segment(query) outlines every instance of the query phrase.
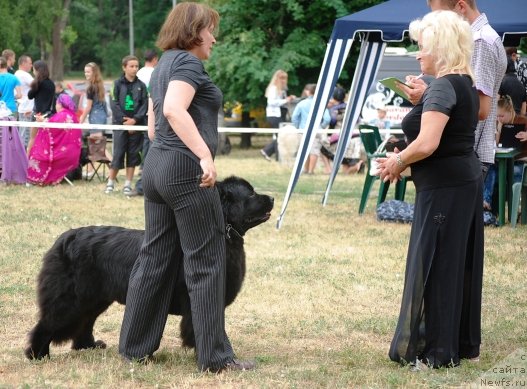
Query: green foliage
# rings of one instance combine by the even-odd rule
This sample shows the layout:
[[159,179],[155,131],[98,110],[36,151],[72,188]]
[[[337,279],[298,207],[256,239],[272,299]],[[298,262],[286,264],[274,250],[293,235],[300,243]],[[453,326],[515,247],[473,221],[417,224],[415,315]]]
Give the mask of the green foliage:
[[[82,69],[87,62],[94,61],[100,65],[106,77],[119,75],[121,71],[121,58],[130,53],[129,46],[129,0],[84,0],[73,2],[71,12],[71,22],[80,37],[71,48],[72,69]],[[155,42],[159,29],[172,5],[172,0],[166,0],[154,2],[142,0],[134,0],[133,4],[134,24],[134,53],[141,59],[145,50],[149,48],[155,48]]]
[[[218,84],[224,93],[225,100],[242,102],[249,107],[265,105],[264,91],[274,71],[281,68],[289,73],[289,93],[299,95],[306,83],[316,82],[335,19],[380,2],[379,0],[348,1],[342,0],[264,0],[248,4],[245,0],[212,0],[208,2],[219,11],[221,18],[218,44],[207,66],[212,77]],[[347,68],[342,78],[349,79],[353,69]]]
[[19,13],[18,12],[15,3],[9,0],[0,0],[0,9],[2,10],[0,13],[0,52],[4,49],[8,48],[13,50],[16,52],[22,48],[21,42],[20,31],[18,27],[20,23]]

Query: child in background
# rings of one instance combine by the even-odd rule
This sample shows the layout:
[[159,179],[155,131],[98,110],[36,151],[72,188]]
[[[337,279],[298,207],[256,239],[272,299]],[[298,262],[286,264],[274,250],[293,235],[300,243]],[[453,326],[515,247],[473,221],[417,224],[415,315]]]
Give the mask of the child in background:
[[[377,118],[373,119],[369,122],[369,124],[377,127],[381,130],[389,130],[391,126],[391,124],[390,120],[386,119],[386,116],[387,112],[385,107],[380,105],[377,109]],[[389,136],[389,133],[386,133],[386,137]]]
[[[132,125],[145,125],[148,103],[148,97],[146,85],[136,77],[139,67],[139,62],[137,57],[129,55],[124,57],[122,61],[123,75],[117,80],[115,80],[112,92],[111,106],[113,114],[113,124]],[[110,168],[109,177],[105,192],[111,194],[114,190],[115,180],[119,170],[126,167],[126,178],[123,188],[123,194],[129,197],[132,192],[131,184],[134,176],[135,167],[140,165],[141,159],[140,153],[143,143],[143,133],[135,131],[118,130],[113,131],[114,153]],[[124,163],[126,155],[126,164]]]

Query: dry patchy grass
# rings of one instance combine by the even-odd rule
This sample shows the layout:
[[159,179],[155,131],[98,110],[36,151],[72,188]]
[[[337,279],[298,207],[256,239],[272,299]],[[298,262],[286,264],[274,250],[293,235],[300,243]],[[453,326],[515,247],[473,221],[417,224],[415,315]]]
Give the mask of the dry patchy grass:
[[[95,328],[96,338],[104,339],[110,347],[106,350],[70,351],[69,345],[52,346],[52,359],[31,363],[22,356],[27,333],[36,322],[35,281],[43,255],[60,233],[69,228],[93,224],[119,225],[134,228],[143,227],[143,206],[141,198],[125,199],[120,192],[107,196],[101,183],[76,182],[74,188],[66,185],[50,188],[0,186],[0,318],[0,387],[108,388],[169,387],[226,387],[298,388],[311,387],[438,387],[466,385],[513,351],[527,345],[525,269],[527,254],[524,226],[486,229],[486,259],[484,283],[483,330],[482,358],[479,364],[464,363],[459,367],[415,374],[388,360],[387,353],[397,318],[402,290],[409,225],[380,223],[375,220],[373,197],[363,217],[356,214],[364,176],[338,176],[327,206],[322,208],[320,202],[327,180],[326,176],[319,174],[314,176],[302,176],[290,203],[282,230],[276,231],[273,220],[247,233],[246,240],[248,273],[241,293],[226,314],[227,330],[240,358],[256,358],[259,366],[255,372],[215,375],[197,373],[193,353],[182,349],[178,337],[178,317],[169,318],[158,356],[159,362],[145,366],[124,364],[118,356],[117,346],[123,307],[115,304],[98,319]],[[248,179],[259,191],[275,196],[275,216],[279,211],[291,171],[277,163],[262,160],[256,147],[248,151],[234,150],[230,156],[218,158],[218,169],[222,177],[234,174]]]

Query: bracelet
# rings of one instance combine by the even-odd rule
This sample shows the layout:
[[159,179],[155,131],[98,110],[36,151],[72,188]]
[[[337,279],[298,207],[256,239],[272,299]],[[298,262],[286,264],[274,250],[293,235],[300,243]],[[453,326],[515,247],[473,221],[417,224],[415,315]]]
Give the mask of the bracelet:
[[399,167],[404,167],[405,165],[405,164],[402,160],[399,152],[396,156],[396,162]]

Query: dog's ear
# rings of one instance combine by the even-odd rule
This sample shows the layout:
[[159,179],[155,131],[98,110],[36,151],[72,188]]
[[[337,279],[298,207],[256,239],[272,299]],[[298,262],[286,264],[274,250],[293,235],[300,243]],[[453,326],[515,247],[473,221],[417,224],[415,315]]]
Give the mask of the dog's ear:
[[220,196],[221,203],[224,204],[228,202],[232,202],[232,193],[227,190],[226,185],[225,186],[223,182],[217,182],[216,185],[218,191]]

